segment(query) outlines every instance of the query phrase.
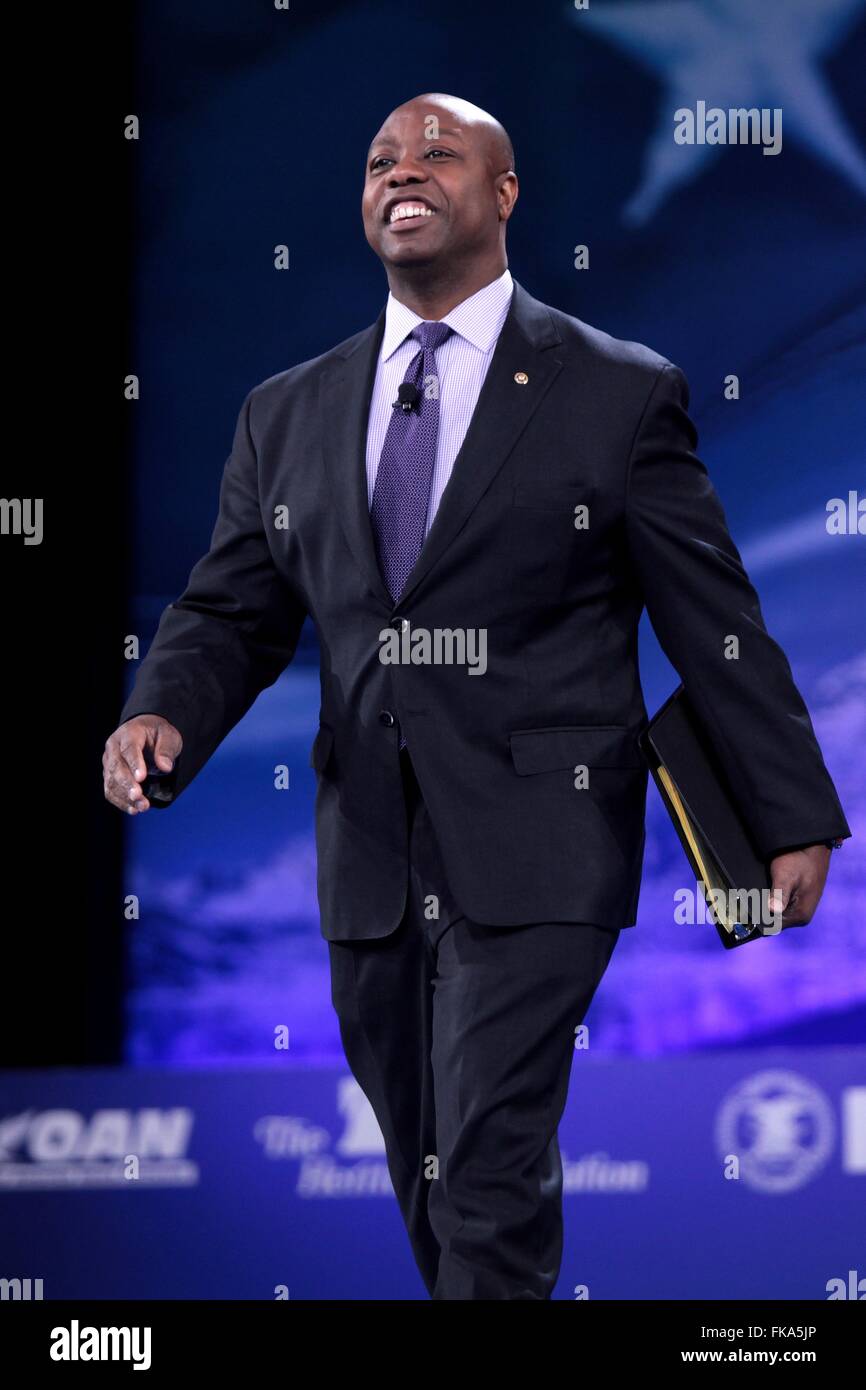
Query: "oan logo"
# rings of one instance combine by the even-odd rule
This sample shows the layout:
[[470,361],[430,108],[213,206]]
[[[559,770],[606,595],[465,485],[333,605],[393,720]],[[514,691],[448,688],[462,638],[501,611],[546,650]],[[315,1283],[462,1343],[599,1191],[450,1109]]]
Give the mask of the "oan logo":
[[93,1188],[149,1186],[191,1186],[199,1181],[198,1165],[185,1157],[193,1125],[193,1112],[185,1107],[166,1109],[101,1109],[88,1116],[72,1109],[29,1110],[0,1120],[0,1189]]
[[740,1177],[748,1186],[764,1192],[787,1193],[803,1186],[821,1170],[832,1152],[836,1134],[835,1116],[828,1098],[813,1084],[792,1072],[779,1070],[759,1073],[740,1084],[725,1098],[717,1118],[716,1142],[721,1157],[737,1156]]

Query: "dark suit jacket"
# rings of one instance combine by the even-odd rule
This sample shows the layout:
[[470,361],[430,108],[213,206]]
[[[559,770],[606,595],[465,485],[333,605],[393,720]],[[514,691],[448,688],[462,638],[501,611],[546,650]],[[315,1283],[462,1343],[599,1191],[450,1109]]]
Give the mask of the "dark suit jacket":
[[[759,849],[768,857],[778,850],[850,833],[786,657],[768,632],[697,447],[681,370],[641,345],[619,341],[534,299],[518,284],[466,437],[417,565],[395,608],[377,567],[367,503],[364,455],[367,413],[384,318],[330,351],[252,389],[241,409],[210,550],[194,567],[184,594],[167,608],[120,720],[145,712],[160,713],[179,729],[185,743],[169,789],[176,797],[293,654],[305,615],[311,615],[321,644],[321,711],[311,759],[318,778],[316,822],[322,933],[333,941],[384,936],[398,927],[407,892],[407,834],[394,718],[401,720],[454,898],[470,919],[502,926],[557,920],[628,926],[635,920],[643,852],[647,772],[635,741],[647,718],[638,675],[637,632],[643,606],[736,788]],[[487,629],[487,672],[477,677],[460,665],[383,665],[379,658],[382,629],[404,617],[414,629]],[[275,508],[289,507],[289,529],[274,527]],[[575,528],[575,507],[588,506],[589,526]],[[729,636],[739,638],[739,660],[725,658]],[[575,788],[577,766],[588,768],[588,786]]]

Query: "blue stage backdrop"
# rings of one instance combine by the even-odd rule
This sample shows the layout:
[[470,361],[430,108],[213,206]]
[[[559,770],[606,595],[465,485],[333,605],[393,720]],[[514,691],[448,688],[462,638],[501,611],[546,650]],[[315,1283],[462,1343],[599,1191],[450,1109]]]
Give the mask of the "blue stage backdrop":
[[[269,1069],[184,1072],[149,1069],[18,1074],[5,1078],[0,1137],[0,1224],[3,1230],[3,1277],[30,1280],[29,1297],[72,1299],[426,1300],[388,1179],[381,1136],[366,1099],[344,1067],[304,1067],[285,1055]],[[866,1299],[863,1202],[866,1179],[866,1074],[862,1049],[802,1049],[793,1061],[787,1049],[651,1059],[606,1058],[576,1050],[571,1094],[561,1128],[566,1234],[558,1300]]]
[[[704,455],[761,598],[767,622],[791,658],[855,836],[836,857],[819,917],[806,929],[723,954],[712,927],[677,922],[674,894],[690,885],[686,863],[652,788],[640,922],[623,937],[593,1012],[594,1046],[608,1054],[659,1054],[726,1045],[842,1043],[863,1039],[866,1010],[866,639],[863,612],[864,535],[827,527],[831,498],[862,505],[866,424],[864,248],[866,225],[866,4],[861,0],[593,0],[587,9],[569,3],[513,4],[293,3],[289,9],[224,0],[201,7],[154,0],[139,8],[140,139],[130,150],[137,177],[135,367],[143,387],[135,407],[135,600],[133,624],[145,651],[162,607],[182,589],[192,564],[207,546],[236,415],[246,393],[262,379],[323,351],[375,319],[387,294],[383,271],[363,239],[359,209],[365,148],[387,113],[407,97],[432,89],[460,94],[498,114],[513,136],[522,193],[509,229],[510,269],[531,293],[619,336],[648,342],[687,372]],[[341,1055],[315,901],[310,750],[319,704],[315,632],[307,629],[296,661],[239,726],[176,807],[129,823],[126,889],[139,897],[141,918],[130,924],[128,1061],[142,1065],[255,1063],[271,1056],[274,1023],[287,1023],[294,1058],[335,1063]],[[782,149],[675,143],[673,112],[698,105],[782,109]],[[648,629],[641,638],[646,701],[653,710],[677,682]],[[289,765],[290,788],[274,790],[274,765]],[[289,269],[274,269],[274,247],[289,247]]]

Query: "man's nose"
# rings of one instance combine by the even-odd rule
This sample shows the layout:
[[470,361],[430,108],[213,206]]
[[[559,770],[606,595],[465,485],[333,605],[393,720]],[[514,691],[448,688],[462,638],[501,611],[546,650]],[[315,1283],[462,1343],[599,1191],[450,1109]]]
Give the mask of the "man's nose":
[[407,156],[394,166],[388,180],[389,186],[401,186],[408,183],[424,182],[427,174],[415,159]]

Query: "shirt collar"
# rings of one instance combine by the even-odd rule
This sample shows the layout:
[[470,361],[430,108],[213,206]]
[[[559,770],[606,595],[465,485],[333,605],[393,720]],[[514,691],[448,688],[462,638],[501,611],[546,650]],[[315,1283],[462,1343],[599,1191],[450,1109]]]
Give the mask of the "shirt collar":
[[[502,275],[456,306],[441,320],[478,349],[487,352],[498,336],[507,313],[513,290],[513,282],[510,272],[507,268]],[[423,319],[389,293],[385,313],[385,325],[380,356],[381,361],[387,360]]]

